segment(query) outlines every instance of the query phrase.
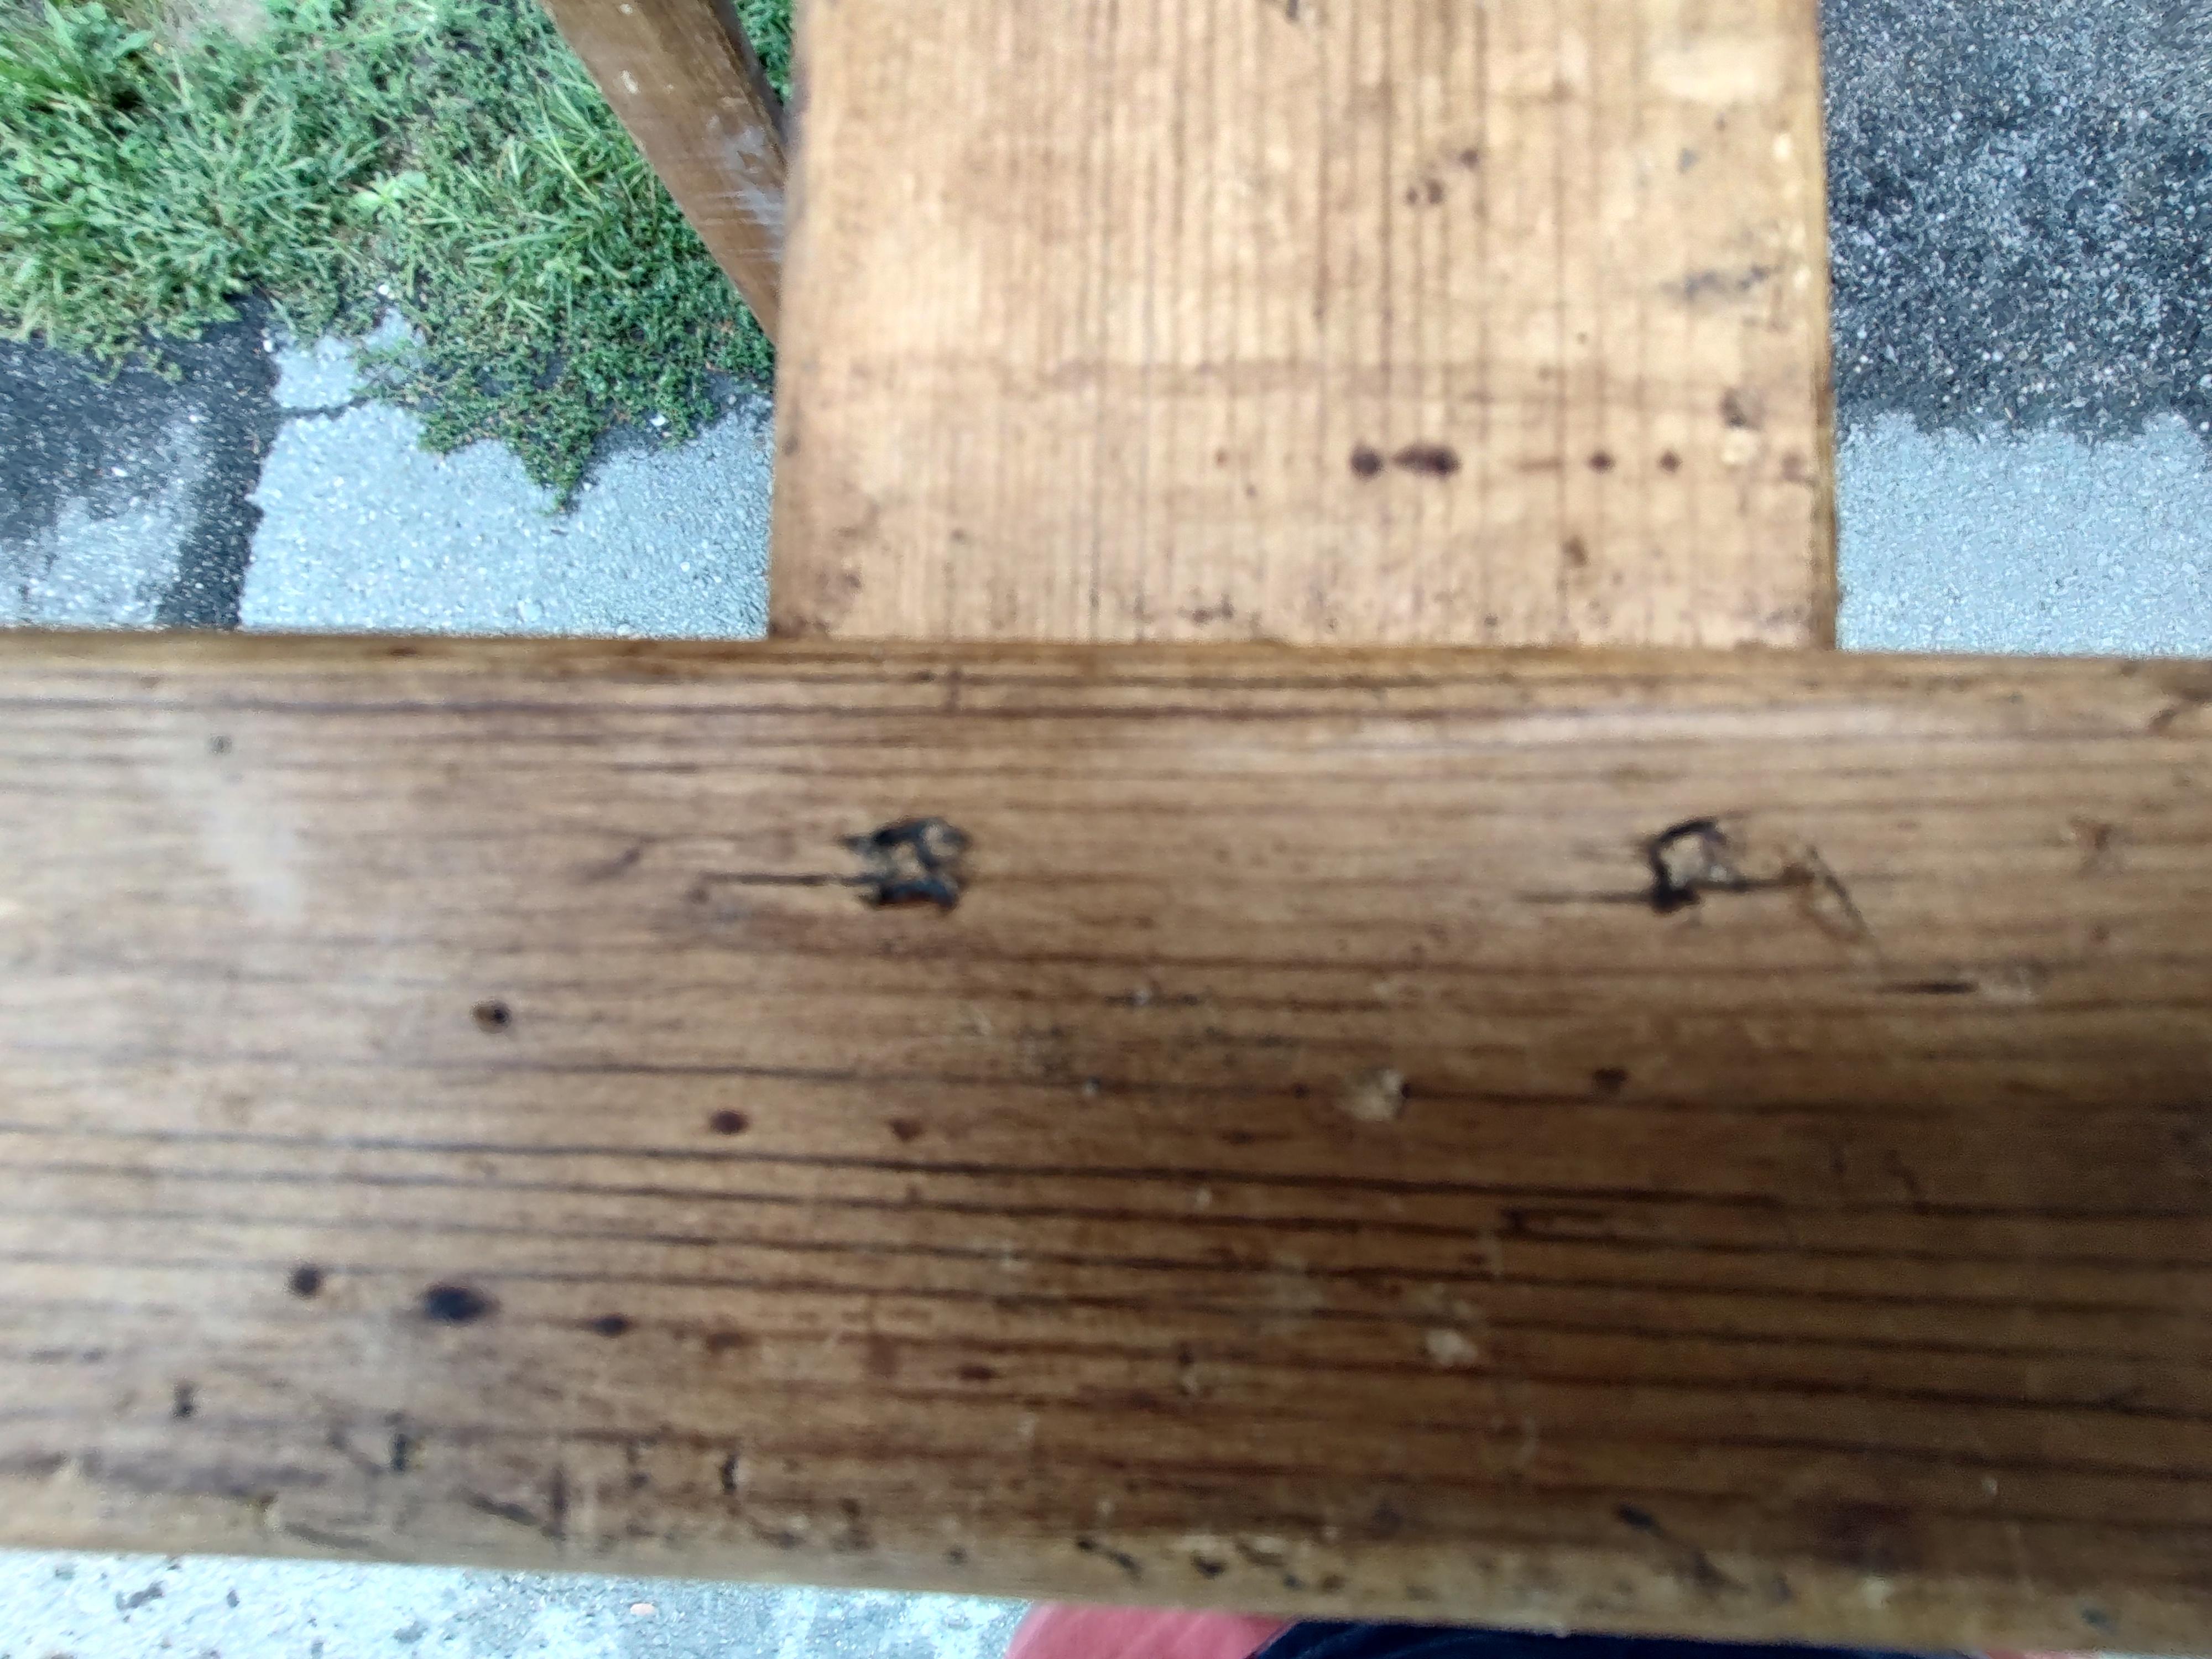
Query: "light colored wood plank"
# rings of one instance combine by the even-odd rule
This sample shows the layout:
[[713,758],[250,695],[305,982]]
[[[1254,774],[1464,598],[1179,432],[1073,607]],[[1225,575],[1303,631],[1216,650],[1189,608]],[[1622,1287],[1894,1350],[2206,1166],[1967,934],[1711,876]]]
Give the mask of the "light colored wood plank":
[[542,0],[548,11],[686,217],[744,299],[771,341],[778,337],[787,208],[787,165],[781,106],[728,0]]
[[[0,1540],[450,1559],[1951,1647],[2201,1646],[2212,1504],[2212,671],[2196,666],[1677,655],[936,649],[9,638],[0,654]],[[934,817],[965,836],[957,907],[871,908],[850,838]]]
[[919,28],[900,0],[816,0],[801,21],[806,120],[783,375],[774,622],[784,635],[987,639],[1826,645],[1832,639],[1833,574],[1822,140],[1814,0],[1083,0],[1073,7],[948,0]]

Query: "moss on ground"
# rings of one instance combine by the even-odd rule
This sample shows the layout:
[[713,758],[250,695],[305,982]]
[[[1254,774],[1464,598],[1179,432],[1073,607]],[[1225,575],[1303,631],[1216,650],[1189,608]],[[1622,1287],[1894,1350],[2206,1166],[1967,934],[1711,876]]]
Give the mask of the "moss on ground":
[[[83,3],[31,13],[0,0],[0,328],[118,363],[234,317],[248,295],[263,295],[295,332],[364,332],[386,307],[414,325],[422,344],[375,354],[372,380],[377,393],[423,412],[426,444],[446,450],[488,436],[511,444],[534,477],[569,495],[608,428],[657,415],[681,438],[712,416],[710,374],[766,375],[769,344],[538,8],[529,0],[276,0],[252,39]],[[741,0],[738,8],[779,84],[788,72],[789,0]]]

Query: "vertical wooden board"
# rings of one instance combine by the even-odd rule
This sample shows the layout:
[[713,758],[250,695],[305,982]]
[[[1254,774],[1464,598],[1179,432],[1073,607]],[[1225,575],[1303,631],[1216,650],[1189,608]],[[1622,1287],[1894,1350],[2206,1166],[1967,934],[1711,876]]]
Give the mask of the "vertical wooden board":
[[1833,601],[1824,217],[1816,19],[1812,0],[1088,0],[1065,8],[948,0],[921,28],[893,0],[813,0],[801,23],[805,125],[783,363],[775,623],[781,633],[886,637],[1820,645],[1832,642]]
[[778,334],[786,216],[786,161],[781,105],[728,0],[542,0],[549,14],[690,222],[772,340]]

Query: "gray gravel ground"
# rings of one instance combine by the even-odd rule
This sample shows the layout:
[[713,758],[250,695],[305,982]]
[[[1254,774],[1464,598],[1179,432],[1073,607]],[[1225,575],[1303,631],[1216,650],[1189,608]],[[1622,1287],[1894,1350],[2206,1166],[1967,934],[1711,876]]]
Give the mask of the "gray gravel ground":
[[402,1567],[198,1559],[0,1554],[0,1659],[136,1659],[167,1651],[183,1659],[998,1659],[1020,1613],[1018,1604],[949,1597],[777,1590],[747,1587]]
[[1844,644],[1860,648],[2212,653],[2212,4],[2206,0],[1826,0]]
[[[1827,0],[1844,644],[1859,647],[2212,653],[2212,0]],[[414,449],[412,423],[392,411],[356,406],[344,349],[319,345],[278,361],[249,323],[185,352],[180,383],[131,374],[112,385],[40,349],[0,343],[0,620],[752,635],[762,626],[769,474],[759,403],[733,393],[725,420],[692,448],[656,450],[649,431],[615,444],[577,513],[559,518],[504,453],[480,448],[438,462]],[[678,1656],[987,1659],[1001,1650],[1012,1611],[995,1604],[379,1568],[0,1554],[0,1659],[116,1659],[161,1650],[240,1659]]]
[[1840,484],[1844,593],[1840,632],[1846,647],[2059,654],[2212,654],[2212,477],[2203,442],[2177,416],[2157,416],[2137,439],[2088,443],[2054,429],[1990,435],[1919,430],[1901,415],[1861,422],[1843,435]]
[[1825,0],[1838,400],[1846,424],[1893,411],[1934,429],[2054,428],[2087,438],[2132,437],[2149,418],[2172,413],[2199,434],[2212,434],[2212,3],[2194,0]]

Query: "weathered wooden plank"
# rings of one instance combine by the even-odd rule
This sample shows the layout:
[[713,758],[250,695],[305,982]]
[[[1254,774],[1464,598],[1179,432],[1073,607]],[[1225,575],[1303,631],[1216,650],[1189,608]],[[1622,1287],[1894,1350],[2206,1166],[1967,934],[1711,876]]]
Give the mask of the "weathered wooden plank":
[[782,109],[728,0],[542,0],[548,11],[679,207],[773,340],[779,333],[786,219],[787,171]]
[[472,644],[10,637],[0,665],[0,1540],[139,1548],[293,1552],[938,1586],[1270,1608],[1911,1644],[2186,1649],[2212,1617],[2212,672],[2203,667],[1787,656]]
[[1822,137],[1814,0],[1088,0],[1073,7],[948,0],[919,28],[900,0],[820,0],[803,20],[806,119],[782,385],[775,624],[784,634],[962,639],[1268,639],[1307,642],[1829,644],[1833,577]]

